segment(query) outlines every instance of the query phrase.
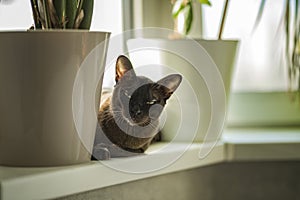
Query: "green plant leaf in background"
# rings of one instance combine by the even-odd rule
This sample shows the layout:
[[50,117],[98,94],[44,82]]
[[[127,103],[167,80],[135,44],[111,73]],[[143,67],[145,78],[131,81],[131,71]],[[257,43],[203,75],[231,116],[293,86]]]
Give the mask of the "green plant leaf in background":
[[266,0],[261,0],[257,16],[255,21],[254,30],[256,29],[258,25],[261,20],[263,12],[265,8]]
[[185,7],[186,6],[183,1],[184,0],[177,0],[174,4],[172,11],[172,16],[173,18],[177,18],[180,12],[182,12],[182,11]]
[[192,26],[193,18],[193,2],[197,2],[204,5],[208,5],[211,6],[211,2],[208,0],[196,0],[198,1],[190,0],[177,0],[173,1],[172,17],[175,19],[181,14],[183,14],[184,18],[184,34],[187,35],[190,31]]
[[293,44],[291,55],[291,60],[293,67],[295,70],[295,78],[297,82],[298,86],[297,90],[298,94],[298,99],[300,102],[300,26],[299,9],[300,8],[299,1],[297,0],[295,0],[294,21],[294,25],[293,42],[292,46]]
[[184,12],[185,20],[185,34],[187,35],[190,31],[192,26],[193,16],[193,11],[192,2],[188,2],[186,6],[183,11]]
[[174,4],[173,8],[172,13],[173,18],[175,19],[177,18],[179,14],[183,14],[184,18],[184,33],[186,36],[189,32],[190,31],[193,19],[193,12],[192,1],[187,1],[187,2],[183,0],[177,0]]
[[208,0],[198,0],[199,2],[199,3],[211,6],[211,2]]
[[[300,38],[300,31],[299,4],[299,0],[284,0],[284,4],[281,21],[283,25],[279,31],[283,31],[285,39],[285,45],[277,47],[283,50],[284,63],[287,67],[288,71],[289,86],[289,90],[299,94],[299,101],[300,99],[300,54],[299,50]],[[261,21],[262,15],[265,9],[266,0],[261,0],[259,9],[254,26],[254,30],[256,29],[260,21]]]

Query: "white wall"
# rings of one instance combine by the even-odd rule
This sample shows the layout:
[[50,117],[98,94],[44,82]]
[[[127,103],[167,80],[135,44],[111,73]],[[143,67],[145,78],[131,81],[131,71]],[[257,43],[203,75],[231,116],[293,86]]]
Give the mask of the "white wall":
[[16,0],[9,4],[0,3],[0,30],[21,30],[28,29],[33,23],[33,21],[31,15],[31,8],[29,2],[31,1],[27,0]]

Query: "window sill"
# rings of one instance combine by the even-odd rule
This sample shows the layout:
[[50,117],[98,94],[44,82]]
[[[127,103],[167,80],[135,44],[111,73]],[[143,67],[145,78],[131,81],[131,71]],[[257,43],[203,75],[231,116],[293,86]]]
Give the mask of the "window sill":
[[300,128],[270,128],[266,129],[258,128],[245,128],[243,129],[227,129],[223,137],[224,147],[224,151],[226,156],[225,160],[230,161],[273,161],[296,160],[300,160]]
[[243,127],[247,126],[249,127],[266,126],[270,127],[277,126],[300,126],[300,114],[299,103],[296,101],[292,101],[291,95],[286,92],[236,92],[231,94],[228,114],[228,125],[231,127]]
[[[115,159],[106,161],[102,164],[98,162],[92,162],[84,164],[64,167],[38,168],[22,168],[0,167],[0,188],[1,194],[0,199],[36,199],[55,198],[118,184],[173,172],[214,164],[226,161],[249,161],[272,160],[300,160],[300,155],[296,152],[300,152],[300,138],[299,129],[272,129],[268,130],[250,129],[231,129],[225,131],[223,141],[218,143],[216,146],[206,158],[200,160],[198,156],[201,144],[192,144],[186,152],[177,160],[163,169],[147,173],[124,173],[105,166],[107,164],[115,164],[118,166],[127,166],[135,162],[139,161],[140,157],[121,159]],[[158,159],[163,159],[184,150],[185,146],[181,143],[172,144],[175,150],[160,154],[156,154]],[[153,146],[154,149],[162,147],[166,143],[160,143]]]

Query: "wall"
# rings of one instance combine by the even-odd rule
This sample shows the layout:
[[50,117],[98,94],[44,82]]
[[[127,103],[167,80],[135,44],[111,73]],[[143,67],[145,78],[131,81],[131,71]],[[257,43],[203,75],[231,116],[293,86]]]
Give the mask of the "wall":
[[192,199],[215,200],[233,200],[237,199],[250,200],[265,200],[269,199],[276,200],[280,200],[284,199],[293,200],[300,199],[300,161],[296,162],[275,162],[235,163],[226,163],[185,171],[151,178],[110,187],[67,197],[60,199],[69,200],[89,199],[93,200],[100,199],[104,200],[113,199],[123,199],[140,200],[161,199],[166,200],[183,199],[194,200]]
[[172,13],[172,6],[169,0],[133,0],[134,20],[133,24],[134,28],[149,27],[159,27],[164,28],[173,29],[173,21],[171,13]]

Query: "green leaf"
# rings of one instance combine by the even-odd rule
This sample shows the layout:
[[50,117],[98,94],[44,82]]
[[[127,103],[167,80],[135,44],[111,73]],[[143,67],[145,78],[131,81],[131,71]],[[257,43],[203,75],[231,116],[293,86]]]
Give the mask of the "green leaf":
[[199,2],[199,3],[211,6],[211,2],[208,0],[198,0]]
[[53,0],[53,4],[54,4],[58,19],[59,19],[59,22],[62,27],[65,28],[66,20],[66,0]]
[[261,20],[262,15],[265,7],[266,1],[267,0],[261,0],[259,10],[255,21],[254,30],[256,29],[258,25]]
[[184,10],[185,14],[184,12],[185,16],[185,34],[187,35],[189,33],[192,26],[193,16],[193,9],[192,4],[190,1],[188,4],[187,2],[186,8]]
[[174,4],[172,11],[172,15],[174,19],[178,17],[179,13],[183,11],[182,10],[187,6],[183,3],[183,0],[177,0]]
[[76,17],[78,17],[81,11],[84,0],[78,0],[77,3],[78,7],[77,5]]
[[286,61],[289,71],[289,78],[291,89],[292,89],[293,82],[295,73],[292,63],[290,59],[289,43],[290,39],[290,23],[289,25],[290,19],[290,7],[289,0],[287,0],[285,6],[284,15],[285,31],[285,37],[286,35],[285,43],[285,47],[284,52]]
[[85,0],[83,3],[82,8],[84,13],[84,17],[82,22],[81,23],[79,27],[81,29],[90,29],[90,27],[92,19],[94,4],[94,0]]
[[295,0],[295,9],[294,24],[295,28],[298,29],[299,27],[298,28],[297,23],[299,20],[298,21],[299,15],[299,0]]
[[68,21],[66,25],[67,28],[72,29],[74,26],[75,21],[76,17],[77,7],[77,1],[71,0],[66,0],[66,13],[67,21]]

